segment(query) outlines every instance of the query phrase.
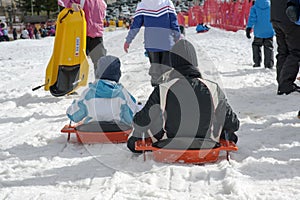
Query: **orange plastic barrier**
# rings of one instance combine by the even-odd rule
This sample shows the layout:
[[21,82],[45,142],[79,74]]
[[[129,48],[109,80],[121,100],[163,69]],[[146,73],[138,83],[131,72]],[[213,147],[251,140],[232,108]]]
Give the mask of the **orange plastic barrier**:
[[181,25],[185,26],[185,20],[184,16],[182,12],[181,12],[177,14],[178,24]]
[[[220,1],[218,0],[206,0],[204,4],[200,6],[195,6],[189,9],[188,14],[188,26],[195,26],[200,23],[205,23],[211,26],[216,27],[230,31],[234,31],[241,30],[245,28],[252,3],[252,0],[249,3],[249,0],[235,0],[237,1],[229,0]],[[178,13],[178,20],[179,24],[184,24],[182,17],[185,13]]]

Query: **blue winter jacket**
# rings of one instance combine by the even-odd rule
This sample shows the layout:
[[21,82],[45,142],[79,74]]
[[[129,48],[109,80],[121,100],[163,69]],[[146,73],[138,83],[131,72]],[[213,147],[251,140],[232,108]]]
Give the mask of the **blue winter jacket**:
[[196,27],[196,31],[197,33],[202,32],[208,31],[210,29],[202,24],[198,24]]
[[126,124],[131,125],[134,114],[139,111],[139,107],[136,103],[136,101],[132,95],[119,83],[112,81],[100,79],[100,80],[94,82],[89,84],[89,88],[86,89],[78,100],[75,100],[67,110],[67,115],[71,121],[78,122],[82,120],[86,123],[94,121],[109,121],[122,122]]
[[152,52],[169,51],[171,48],[180,37],[180,31],[174,6],[171,0],[142,0],[137,6],[134,17],[132,25],[130,26],[130,30],[126,38],[126,42],[130,44],[140,30],[143,25],[145,27],[144,34],[144,44],[146,50]]
[[255,29],[254,30],[254,36],[260,38],[270,38],[274,36],[274,31],[272,25],[270,21],[270,0],[256,0],[254,5],[251,8],[248,20],[247,27]]

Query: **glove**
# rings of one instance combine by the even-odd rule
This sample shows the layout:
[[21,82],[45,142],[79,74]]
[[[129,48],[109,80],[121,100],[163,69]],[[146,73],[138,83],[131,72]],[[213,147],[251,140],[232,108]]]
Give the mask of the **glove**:
[[72,3],[72,9],[76,12],[78,12],[81,8],[80,4],[74,3]]
[[128,49],[130,45],[129,43],[125,42],[124,45],[124,50],[127,54],[128,53]]
[[145,57],[149,57],[149,55],[147,51],[144,52]]
[[288,6],[286,10],[286,14],[291,22],[295,22],[298,21],[299,17],[299,8],[293,5],[289,5],[291,6]]
[[246,36],[249,40],[251,37],[250,33],[252,29],[253,28],[248,27],[246,29]]

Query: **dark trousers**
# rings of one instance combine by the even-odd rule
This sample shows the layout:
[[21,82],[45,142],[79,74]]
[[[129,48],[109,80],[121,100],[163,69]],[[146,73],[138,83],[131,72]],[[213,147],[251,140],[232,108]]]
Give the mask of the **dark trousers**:
[[269,38],[262,38],[254,37],[253,43],[252,44],[252,48],[254,65],[259,67],[262,61],[262,56],[261,49],[263,45],[264,51],[264,64],[265,68],[272,68],[274,65],[274,58],[273,41],[273,37]]
[[94,67],[94,74],[95,74],[97,67],[97,63],[100,57],[105,56],[107,51],[106,50],[103,43],[103,39],[102,37],[98,37],[92,38],[88,36],[87,35],[86,44],[86,52],[88,56],[90,56],[91,59],[93,63]]
[[277,52],[278,52],[276,56],[277,60],[276,68],[277,70],[277,74],[278,90],[282,92],[287,92],[292,90],[294,82],[297,76],[299,70],[300,54],[300,26],[293,24],[286,24],[279,22],[272,22],[273,27],[276,33],[276,38],[278,47]]
[[171,69],[170,66],[171,65],[170,58],[170,52],[168,51],[164,51],[160,52],[147,52],[149,57],[150,65],[149,74],[151,77],[151,84],[152,86],[156,86],[163,82],[162,77],[163,74]]

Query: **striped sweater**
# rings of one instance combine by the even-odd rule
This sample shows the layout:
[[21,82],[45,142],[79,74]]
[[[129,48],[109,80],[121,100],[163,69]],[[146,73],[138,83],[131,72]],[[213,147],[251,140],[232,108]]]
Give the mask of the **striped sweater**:
[[146,27],[145,28],[144,33],[144,41],[145,49],[152,52],[169,51],[171,48],[180,37],[180,31],[174,6],[171,0],[142,0],[137,6],[132,24],[129,32],[126,38],[126,42],[130,44],[132,42],[142,26]]

